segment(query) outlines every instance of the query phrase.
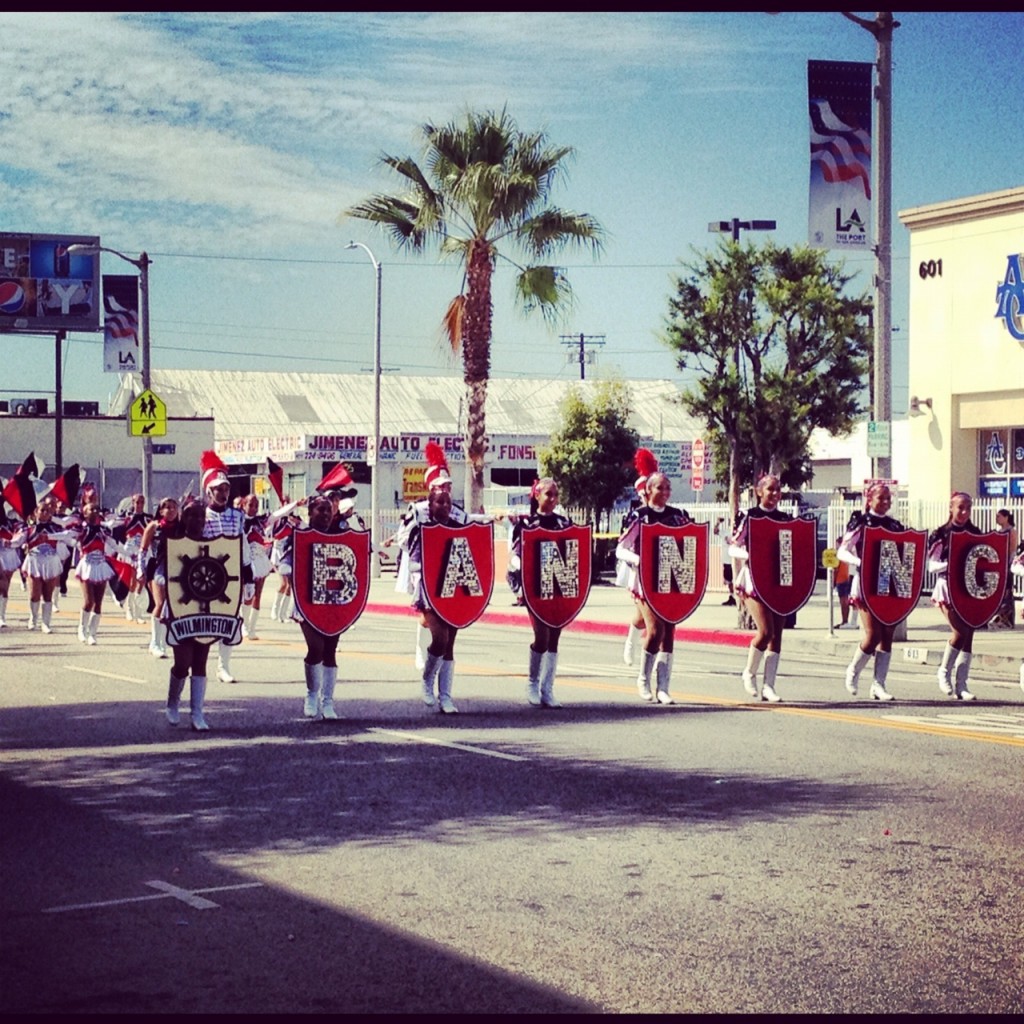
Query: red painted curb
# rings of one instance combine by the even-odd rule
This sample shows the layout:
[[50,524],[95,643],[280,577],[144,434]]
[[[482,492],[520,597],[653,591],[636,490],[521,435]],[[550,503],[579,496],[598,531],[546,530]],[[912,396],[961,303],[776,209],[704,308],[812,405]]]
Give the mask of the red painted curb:
[[[739,647],[748,647],[753,634],[722,630],[677,628],[675,635],[676,641],[703,644],[712,644]],[[578,619],[565,628],[572,631],[605,635],[625,635],[626,623],[612,623]],[[524,615],[496,612],[485,612],[478,620],[492,625],[524,627],[529,627],[529,619]],[[409,615],[414,614],[412,608],[385,604],[367,603],[365,610],[370,613]]]

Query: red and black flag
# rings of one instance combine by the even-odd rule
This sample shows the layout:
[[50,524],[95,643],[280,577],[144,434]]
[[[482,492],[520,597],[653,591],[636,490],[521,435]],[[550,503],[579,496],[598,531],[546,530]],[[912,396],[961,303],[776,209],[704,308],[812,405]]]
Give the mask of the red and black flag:
[[280,504],[284,506],[285,502],[283,491],[283,469],[271,459],[267,458],[268,478],[270,483],[278,497]]
[[316,487],[317,492],[329,491],[349,487],[352,483],[352,479],[350,474],[344,463],[340,463],[329,472]]
[[72,507],[77,499],[81,484],[79,464],[74,464],[59,477],[51,486],[45,494],[54,497],[66,507]]
[[30,478],[38,477],[40,470],[33,451],[24,461],[17,471],[7,482],[3,490],[3,497],[7,502],[21,518],[25,519],[33,513],[37,505],[35,491]]

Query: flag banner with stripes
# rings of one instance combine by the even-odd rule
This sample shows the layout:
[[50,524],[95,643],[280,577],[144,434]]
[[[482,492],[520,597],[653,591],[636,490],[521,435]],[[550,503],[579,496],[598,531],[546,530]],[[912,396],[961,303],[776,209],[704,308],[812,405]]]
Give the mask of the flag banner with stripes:
[[137,372],[141,370],[141,360],[139,344],[138,302],[138,278],[130,275],[103,275],[104,321],[104,372]]

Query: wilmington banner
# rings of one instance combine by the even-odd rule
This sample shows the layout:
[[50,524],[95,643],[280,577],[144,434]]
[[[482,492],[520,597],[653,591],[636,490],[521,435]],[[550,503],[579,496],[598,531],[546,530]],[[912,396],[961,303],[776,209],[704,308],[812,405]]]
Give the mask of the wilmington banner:
[[871,244],[869,234],[872,195],[871,152],[871,124],[873,65],[869,63],[808,61],[808,83],[810,130],[809,243],[814,248],[853,250],[868,250]]

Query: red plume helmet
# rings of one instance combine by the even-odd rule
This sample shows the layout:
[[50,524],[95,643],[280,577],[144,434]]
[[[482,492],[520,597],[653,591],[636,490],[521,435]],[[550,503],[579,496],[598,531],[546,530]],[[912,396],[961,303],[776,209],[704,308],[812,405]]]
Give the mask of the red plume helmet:
[[646,448],[638,448],[634,457],[634,465],[639,475],[634,486],[637,491],[643,491],[649,476],[658,471],[659,465],[654,453]]
[[442,448],[436,442],[430,441],[426,444],[425,453],[428,464],[424,478],[428,491],[434,487],[451,482],[448,465]]
[[215,452],[210,449],[202,453],[200,458],[201,482],[201,490],[205,493],[209,488],[228,481],[227,467]]

